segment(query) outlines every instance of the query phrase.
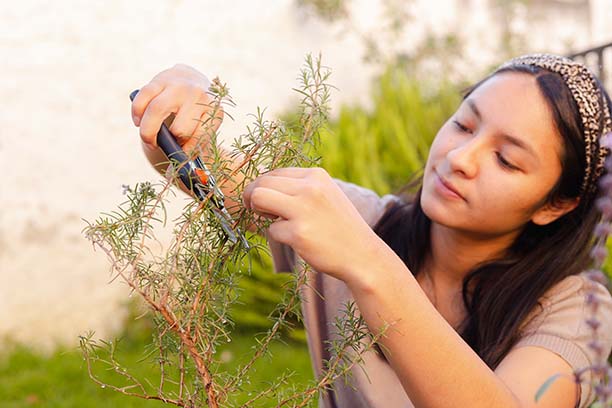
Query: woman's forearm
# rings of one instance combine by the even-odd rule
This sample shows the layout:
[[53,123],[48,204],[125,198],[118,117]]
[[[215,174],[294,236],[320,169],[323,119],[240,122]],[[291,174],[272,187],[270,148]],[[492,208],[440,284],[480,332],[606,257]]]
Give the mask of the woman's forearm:
[[414,277],[405,265],[381,240],[379,245],[370,246],[375,251],[368,256],[372,261],[355,265],[349,276],[357,277],[347,283],[368,326],[373,333],[379,333],[384,324],[390,324],[380,342],[387,358],[397,375],[411,401],[419,408],[466,407],[501,407],[505,408],[520,407],[519,401],[502,381],[469,346],[433,306]]

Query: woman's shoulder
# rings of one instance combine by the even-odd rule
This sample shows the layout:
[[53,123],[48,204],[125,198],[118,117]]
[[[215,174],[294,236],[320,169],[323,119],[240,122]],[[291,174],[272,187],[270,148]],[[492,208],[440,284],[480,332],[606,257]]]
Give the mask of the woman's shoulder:
[[386,194],[381,196],[372,190],[360,185],[334,178],[335,182],[349,199],[361,215],[364,220],[371,226],[375,224],[389,206],[396,202],[400,202],[400,198],[396,195],[392,194]]
[[568,276],[559,282],[546,292],[540,300],[544,306],[550,306],[554,308],[559,302],[563,301],[567,302],[572,301],[577,305],[582,306],[581,310],[588,305],[585,304],[590,301],[586,294],[596,297],[595,302],[603,303],[605,308],[612,303],[612,296],[606,286],[589,278],[585,272],[577,274]]
[[[536,308],[526,320],[522,332],[522,336],[516,346],[536,346],[548,349],[562,357],[576,371],[594,364],[598,359],[598,355],[592,341],[597,338],[597,346],[603,355],[607,358],[612,350],[612,296],[605,285],[591,280],[582,272],[581,274],[568,276],[548,290],[540,299],[540,307]],[[584,381],[581,385],[582,390],[581,407],[587,405],[594,397],[591,388],[588,384],[591,378],[590,371],[586,370]],[[595,336],[594,328],[598,334]]]
[[589,329],[586,320],[594,316],[601,321],[600,323],[611,329],[606,332],[612,334],[612,296],[606,286],[587,277],[585,273],[567,276],[551,288],[539,299],[540,307],[533,311],[531,320],[529,319],[528,326],[533,330],[541,328],[546,322],[546,326],[557,326],[561,329],[565,328],[569,332],[575,333]]

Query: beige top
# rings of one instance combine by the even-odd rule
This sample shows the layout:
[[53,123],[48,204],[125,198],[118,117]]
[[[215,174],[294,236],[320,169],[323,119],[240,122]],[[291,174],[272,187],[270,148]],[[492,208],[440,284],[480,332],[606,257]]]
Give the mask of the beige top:
[[[541,299],[544,311],[538,311],[526,328],[526,334],[515,347],[530,345],[542,347],[552,351],[560,356],[576,370],[593,364],[594,354],[587,345],[591,337],[591,331],[584,321],[589,315],[585,302],[587,277],[575,275],[566,278],[555,286]],[[349,385],[343,379],[336,382],[333,390],[320,398],[319,405],[326,408],[366,408],[393,408],[397,407],[410,408],[414,407],[388,362],[373,351],[364,354],[362,366],[352,368],[352,379]],[[302,289],[302,307],[310,354],[315,375],[320,376],[323,370],[323,362],[330,357],[325,343],[336,336],[332,324],[334,320],[345,308],[346,303],[353,298],[344,282],[324,274],[313,272],[309,278],[309,284]],[[380,197],[372,191],[354,184],[335,180],[369,225],[373,226],[383,213],[387,205],[398,198],[391,194]],[[612,349],[612,297],[603,285],[597,284],[596,291],[601,304],[597,315],[601,323],[599,330],[600,338],[608,355]],[[268,239],[272,254],[275,272],[290,272],[299,262],[291,247]],[[590,385],[582,383],[579,408],[587,407],[595,397]]]

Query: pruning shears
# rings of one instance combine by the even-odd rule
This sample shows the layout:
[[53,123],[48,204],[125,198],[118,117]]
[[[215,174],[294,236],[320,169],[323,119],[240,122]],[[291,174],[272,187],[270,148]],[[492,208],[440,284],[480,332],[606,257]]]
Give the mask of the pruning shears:
[[[240,240],[243,246],[247,250],[251,249],[245,237],[238,228],[232,228],[233,220],[226,208],[224,204],[224,194],[217,185],[216,180],[202,160],[198,157],[191,159],[183,150],[165,124],[162,123],[161,127],[157,135],[157,143],[177,171],[179,177],[185,186],[191,190],[201,202],[209,198],[213,205],[210,209],[219,221],[221,226],[230,242],[234,244]],[[134,100],[139,90],[134,90],[130,95],[130,100]]]

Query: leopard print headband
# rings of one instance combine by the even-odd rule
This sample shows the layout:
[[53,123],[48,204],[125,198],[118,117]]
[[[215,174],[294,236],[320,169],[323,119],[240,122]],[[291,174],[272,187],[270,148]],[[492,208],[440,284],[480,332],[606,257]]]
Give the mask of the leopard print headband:
[[535,66],[559,74],[563,79],[571,93],[579,111],[584,131],[586,166],[580,193],[581,197],[594,193],[597,189],[597,181],[604,170],[604,162],[609,150],[600,141],[601,137],[612,131],[612,121],[609,108],[606,100],[603,96],[594,76],[585,65],[562,56],[546,54],[531,54],[515,58],[501,65],[497,70],[519,66]]

